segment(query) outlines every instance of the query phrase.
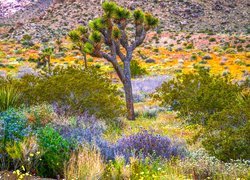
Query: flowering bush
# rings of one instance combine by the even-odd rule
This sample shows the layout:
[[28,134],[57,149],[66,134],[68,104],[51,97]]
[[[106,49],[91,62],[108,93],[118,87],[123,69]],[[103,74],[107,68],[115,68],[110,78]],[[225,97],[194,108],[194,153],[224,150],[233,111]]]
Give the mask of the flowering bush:
[[12,109],[9,110],[1,113],[0,114],[0,123],[1,121],[3,131],[2,132],[0,136],[0,141],[4,143],[5,144],[9,141],[13,142],[15,141],[16,142],[20,141],[31,134],[31,129],[27,122],[27,121],[24,115],[16,110]]
[[180,144],[173,142],[167,137],[166,136],[154,135],[145,130],[137,134],[122,138],[122,139],[118,140],[115,151],[116,155],[120,155],[125,157],[126,161],[127,160],[132,156],[145,158],[149,156],[150,157],[161,157],[169,159],[173,156],[177,156],[182,157],[185,155],[185,148]]
[[83,114],[75,118],[73,123],[66,122],[63,124],[55,124],[55,126],[59,131],[62,136],[66,139],[75,141],[78,145],[85,144],[83,143],[93,144],[97,138],[101,138],[102,135],[106,127],[105,124],[93,116],[90,116],[86,113]]

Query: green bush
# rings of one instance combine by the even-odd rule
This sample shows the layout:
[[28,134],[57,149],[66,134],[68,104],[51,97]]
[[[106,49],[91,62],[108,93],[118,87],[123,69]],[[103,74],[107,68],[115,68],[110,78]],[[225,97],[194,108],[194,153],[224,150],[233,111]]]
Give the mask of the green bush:
[[199,70],[198,73],[180,75],[175,79],[164,83],[160,89],[158,90],[159,94],[158,98],[162,100],[162,105],[170,105],[174,110],[178,111],[179,115],[189,123],[195,123],[203,125],[204,131],[201,135],[203,145],[210,155],[214,156],[221,160],[226,161],[241,159],[250,160],[250,146],[249,148],[250,141],[249,130],[250,132],[250,94],[248,81],[241,85],[232,82],[232,81],[229,77],[225,77],[218,75],[212,75],[207,71],[203,70]]
[[239,159],[243,159],[250,160],[250,146],[249,148],[250,140],[250,105],[249,107],[250,101],[250,94],[242,103],[236,103],[233,107],[224,109],[223,111],[219,112],[214,115],[208,120],[208,124],[206,128],[204,136],[203,145],[208,152],[219,159],[224,161],[228,161],[232,159],[236,160]]
[[139,63],[135,60],[132,60],[130,65],[131,71],[131,75],[133,78],[147,74],[147,73],[146,69],[141,67]]
[[63,175],[64,165],[64,163],[68,161],[69,160],[70,152],[70,143],[66,140],[55,130],[51,127],[50,126],[46,126],[45,128],[39,130],[38,135],[38,141],[39,149],[40,149],[42,153],[40,166],[38,168],[38,172],[40,176],[47,177],[55,177],[58,175]]
[[238,96],[239,92],[241,91],[241,87],[236,84],[232,84],[230,77],[224,77],[220,75],[211,75],[208,71],[203,69],[199,69],[197,73],[193,73],[180,75],[176,78],[170,81],[163,83],[162,87],[158,89],[159,96],[157,97],[162,101],[162,105],[166,106],[170,106],[180,114],[178,115],[191,123],[196,123],[206,125],[208,118],[212,115],[223,110],[224,108],[235,105],[235,100]]
[[[142,68],[138,62],[139,61],[133,60],[132,60],[130,64],[131,76],[133,78],[139,77],[147,74],[147,72],[145,68]],[[122,66],[123,66],[123,64],[119,64]]]
[[102,72],[93,67],[85,70],[80,69],[71,67],[67,69],[55,69],[52,76],[34,76],[30,75],[26,76],[19,80],[15,80],[15,84],[18,88],[22,95],[20,98],[20,104],[31,105],[35,105],[40,104],[45,102],[51,104],[57,104],[58,111],[61,111],[63,109],[68,113],[81,113],[86,111],[90,114],[93,114],[99,118],[108,119],[113,119],[122,115],[124,111],[123,108],[123,103],[119,96],[119,93],[116,86],[113,86],[108,78],[105,77]]

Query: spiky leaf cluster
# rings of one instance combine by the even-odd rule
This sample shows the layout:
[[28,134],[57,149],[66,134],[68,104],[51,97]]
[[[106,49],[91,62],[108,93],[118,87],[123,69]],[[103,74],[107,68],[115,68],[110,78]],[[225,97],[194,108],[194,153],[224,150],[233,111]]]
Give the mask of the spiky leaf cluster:
[[139,9],[138,9],[134,11],[133,16],[136,24],[142,24],[144,21],[145,15],[143,11]]
[[126,9],[121,7],[117,7],[114,13],[114,19],[119,20],[117,21],[127,19],[130,17],[130,12]]
[[90,20],[89,26],[92,30],[96,31],[100,31],[104,29],[106,27],[105,20],[102,18],[97,18],[95,19],[91,21]]
[[145,16],[145,24],[147,29],[155,28],[158,24],[159,22],[158,18],[155,18],[152,14],[148,13],[146,13]]
[[96,44],[101,43],[102,39],[102,37],[101,33],[97,31],[93,31],[90,35],[89,38],[91,41],[92,42]]
[[[128,40],[127,38],[126,28],[130,21],[134,23],[136,30],[136,37],[134,41],[134,46],[133,47],[139,46],[143,42],[135,42],[141,39],[145,39],[145,32],[151,29],[156,27],[158,24],[158,19],[152,15],[148,13],[145,14],[142,10],[138,9],[131,13],[128,9],[119,6],[114,2],[105,1],[102,5],[103,12],[104,12],[102,16],[93,20],[89,22],[89,28],[80,27],[74,31],[69,33],[69,36],[74,43],[79,39],[83,42],[84,52],[89,53],[94,56],[100,55],[101,48],[103,47],[103,42],[105,46],[110,46],[113,44],[112,41],[116,41],[118,45],[121,44],[125,49],[125,46],[129,46],[131,41],[131,48],[133,41]],[[81,37],[84,34],[87,35],[84,42]],[[117,50],[121,47],[116,47]]]
[[116,40],[120,39],[121,37],[121,31],[120,30],[116,25],[113,29],[112,33],[112,37]]
[[87,42],[86,44],[85,42],[84,48],[84,52],[89,53],[87,54],[92,54],[94,50],[94,47],[91,43]]

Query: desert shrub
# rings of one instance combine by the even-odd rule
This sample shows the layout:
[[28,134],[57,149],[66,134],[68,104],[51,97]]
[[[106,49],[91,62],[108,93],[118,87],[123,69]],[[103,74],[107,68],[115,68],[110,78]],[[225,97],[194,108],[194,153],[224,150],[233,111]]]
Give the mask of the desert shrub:
[[131,71],[131,75],[133,78],[145,75],[147,74],[147,72],[145,68],[142,68],[138,62],[139,61],[133,60],[132,60],[130,64]]
[[29,107],[26,107],[23,109],[22,110],[28,122],[34,130],[40,127],[43,127],[53,121],[57,116],[57,115],[54,111],[53,106],[45,103],[41,104]]
[[38,168],[38,174],[44,177],[55,177],[58,175],[63,175],[64,166],[65,165],[63,164],[69,160],[70,150],[70,143],[66,140],[55,130],[51,127],[50,126],[46,126],[45,128],[40,129],[37,136],[38,136],[38,142],[39,148],[43,153],[40,164]]
[[6,84],[2,83],[2,85],[0,82],[1,87],[0,88],[0,112],[4,111],[10,108],[16,107],[17,106],[20,95],[18,89],[11,84]]
[[52,76],[31,76],[31,75],[23,77],[22,79],[18,81],[17,86],[22,93],[21,99],[21,103],[28,105],[38,104],[46,102],[47,103],[56,105],[58,109],[66,111],[66,113],[78,113],[87,112],[91,114],[95,114],[99,118],[110,119],[118,117],[123,114],[123,103],[119,97],[119,93],[116,87],[112,85],[109,79],[104,77],[102,73],[95,68],[89,68],[83,71],[82,69],[70,67],[71,68],[65,69],[55,69]]
[[238,52],[236,50],[232,48],[229,48],[224,51],[228,54],[236,54]]
[[34,44],[32,41],[32,36],[31,36],[27,34],[23,35],[23,36],[21,40],[21,44],[24,45],[22,46],[27,48],[35,45]]
[[208,118],[212,115],[223,110],[225,108],[230,106],[233,107],[238,96],[242,88],[238,85],[233,83],[229,77],[225,77],[218,75],[212,75],[206,70],[201,69],[196,73],[185,74],[177,76],[177,78],[164,83],[158,90],[158,95],[156,95],[162,102],[162,106],[171,106],[174,110],[178,111],[179,116],[186,120],[187,122],[192,123],[198,123],[204,125],[206,125]]
[[[147,72],[145,68],[141,67],[141,66],[137,60],[132,60],[130,64],[131,76],[133,78],[141,77],[142,76],[147,74]],[[123,64],[121,63],[120,64],[123,68]]]
[[216,38],[211,38],[210,37],[209,42],[216,42]]
[[90,116],[86,113],[74,118],[73,122],[71,124],[68,119],[67,122],[63,123],[59,122],[59,123],[54,122],[55,127],[63,137],[69,141],[73,141],[78,145],[88,144],[91,145],[95,143],[96,139],[97,139],[101,138],[106,128],[105,123],[101,122],[100,120],[93,116]]
[[215,157],[213,156],[209,156],[204,149],[198,149],[198,150],[194,152],[190,152],[186,157],[186,158],[182,160],[178,160],[178,161],[174,163],[176,168],[181,170],[183,173],[189,175],[189,174],[193,175],[191,179],[227,179],[231,180],[236,179],[247,179],[248,176],[249,178],[249,173],[250,167],[248,162],[246,161],[230,161],[229,163],[225,163],[219,160]]
[[205,137],[203,141],[203,145],[208,152],[219,159],[225,161],[230,161],[231,159],[235,160],[239,159],[243,159],[250,160],[250,146],[249,148],[250,140],[250,105],[249,107],[250,99],[249,95],[246,100],[241,103],[237,103],[231,108],[227,108],[222,111],[215,114],[208,120],[208,124],[205,131],[204,135]]
[[116,155],[122,156],[128,161],[130,157],[136,157],[144,159],[147,157],[157,158],[158,157],[169,159],[173,157],[180,157],[184,156],[185,152],[185,149],[183,145],[172,141],[167,137],[166,136],[154,135],[145,130],[141,132],[130,136],[121,138],[116,144]]
[[146,107],[142,109],[144,110],[140,111],[142,112],[138,111],[138,115],[139,115],[143,118],[151,119],[155,119],[157,117],[158,113],[165,111],[166,109],[162,107],[155,106],[153,107]]
[[64,171],[64,175],[66,179],[99,179],[102,177],[104,169],[105,169],[105,165],[102,159],[100,152],[98,150],[91,148],[83,147],[78,150],[77,151],[72,153],[69,161],[66,166]]
[[248,83],[247,82],[240,85],[233,83],[230,78],[226,77],[211,75],[206,71],[202,70],[195,74],[188,74],[177,77],[175,80],[164,83],[160,90],[160,96],[164,105],[171,105],[174,109],[178,111],[179,115],[190,123],[197,123],[203,125],[204,129],[204,133],[201,135],[203,138],[203,145],[210,154],[217,157],[219,160],[228,161],[231,159],[250,159],[249,155],[250,149],[247,145],[249,144],[249,123],[250,113],[249,104],[250,100]]
[[[10,168],[14,168],[12,166],[19,165],[14,162],[12,164],[12,159],[8,153],[7,152],[7,146],[9,147],[13,146],[17,143],[16,145],[20,142],[27,137],[31,135],[32,131],[27,122],[24,115],[21,113],[13,109],[9,109],[8,111],[2,112],[0,114],[0,169],[5,170]],[[15,146],[15,147],[19,147],[17,146]]]
[[5,146],[7,142],[18,142],[22,140],[31,134],[31,129],[27,122],[27,120],[24,115],[16,110],[12,109],[8,109],[10,110],[0,113],[0,122],[2,122],[3,127],[3,131],[1,136],[0,137],[0,142],[4,144]]

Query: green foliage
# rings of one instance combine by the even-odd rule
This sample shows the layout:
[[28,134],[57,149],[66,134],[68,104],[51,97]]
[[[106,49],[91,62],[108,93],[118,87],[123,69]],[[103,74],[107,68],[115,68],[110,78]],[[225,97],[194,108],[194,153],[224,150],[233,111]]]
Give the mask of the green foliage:
[[119,157],[115,159],[115,161],[109,163],[106,168],[104,172],[103,178],[106,179],[161,179],[166,176],[164,176],[166,172],[166,167],[164,167],[163,163],[161,163],[159,159],[153,161],[148,158],[147,159],[143,161],[138,159],[132,158],[131,157],[130,164],[126,165],[126,163],[124,159],[120,157]]
[[97,31],[93,31],[90,36],[89,38],[92,42],[96,43],[100,43],[102,41],[102,37],[101,33]]
[[145,23],[147,27],[147,28],[151,29],[149,28],[155,28],[159,23],[159,19],[154,17],[154,16],[151,15],[153,14],[147,13],[145,15]]
[[209,42],[216,42],[216,38],[211,38],[210,37]]
[[102,5],[102,7],[105,13],[106,18],[111,18],[114,14],[117,9],[117,4],[114,2],[105,1]]
[[99,31],[106,27],[105,23],[103,18],[97,18],[95,19],[91,21],[90,20],[89,26],[92,30],[97,31]]
[[0,112],[3,111],[5,111],[10,108],[15,107],[18,105],[18,101],[20,96],[20,93],[17,88],[15,88],[12,84],[8,84],[0,83],[1,87],[0,88]]
[[134,19],[137,25],[138,24],[142,24],[144,21],[145,15],[143,11],[139,9],[138,9],[134,11],[133,14]]
[[112,37],[117,40],[118,39],[120,39],[122,34],[121,33],[120,29],[116,26],[113,28],[112,35]]
[[89,33],[88,32],[87,28],[81,25],[79,26],[78,26],[76,30],[82,35]]
[[73,30],[69,32],[68,35],[70,39],[73,43],[78,43],[80,40],[80,34],[77,32],[79,31]]
[[42,49],[42,55],[45,56],[51,56],[53,54],[54,50],[54,48],[52,47],[44,47],[46,48]]
[[70,143],[67,141],[55,130],[51,127],[47,126],[45,128],[41,129],[38,133],[38,144],[40,149],[44,152],[41,158],[42,160],[40,161],[42,161],[39,167],[38,168],[39,175],[41,175],[45,177],[56,177],[58,174],[61,175],[63,174],[64,163],[69,160],[70,150]]
[[91,43],[87,42],[86,44],[85,42],[84,48],[84,52],[89,53],[89,54],[93,53],[94,49],[93,45]]
[[119,8],[116,8],[114,15],[114,17],[115,19],[121,21],[119,20],[128,19],[130,16],[130,12],[126,9],[121,7],[117,7]]
[[132,60],[130,65],[131,71],[131,75],[133,78],[145,75],[147,74],[147,72],[145,68],[142,68],[138,62],[139,61],[133,60]]
[[198,73],[180,75],[175,79],[165,83],[162,86],[158,91],[162,100],[163,105],[171,105],[175,111],[176,109],[180,116],[189,122],[203,125],[204,131],[201,136],[203,138],[202,143],[206,150],[212,155],[223,161],[227,161],[241,159],[250,159],[250,147],[249,149],[250,139],[249,133],[250,127],[250,98],[248,81],[244,84],[240,85],[234,84],[229,77],[210,75],[208,71],[203,70],[199,70]]
[[27,34],[25,34],[24,36],[23,34],[22,41],[31,41],[32,38],[33,37]]
[[116,87],[111,84],[110,80],[103,76],[102,72],[99,71],[94,67],[83,70],[79,68],[70,67],[67,69],[60,69],[62,68],[55,69],[52,76],[42,76],[38,77],[32,76],[28,76],[24,77],[16,82],[16,85],[22,94],[20,101],[20,105],[23,103],[27,105],[40,104],[46,102],[51,104],[54,103],[58,104],[58,106],[63,108],[67,107],[67,113],[76,113],[88,111],[91,114],[95,114],[97,117],[107,119],[111,118],[112,119],[121,116],[123,113],[123,104],[120,98]]
[[236,160],[239,159],[243,159],[250,160],[250,146],[249,148],[250,140],[250,105],[249,107],[250,99],[250,94],[242,103],[235,103],[235,105],[230,108],[227,108],[222,111],[217,113],[211,117],[208,121],[208,125],[205,132],[205,137],[203,141],[203,144],[207,151],[212,155],[223,161],[229,161],[232,159]]
[[168,106],[172,106],[174,110],[178,111],[179,116],[191,123],[196,123],[206,125],[208,120],[210,116],[216,113],[221,111],[227,107],[233,107],[235,103],[235,99],[237,99],[238,95],[241,91],[241,87],[236,84],[232,84],[230,77],[225,77],[218,75],[211,75],[207,70],[201,69],[197,73],[185,74],[177,76],[177,78],[170,81],[164,83],[160,89],[158,90],[160,99],[161,99],[163,105]]

